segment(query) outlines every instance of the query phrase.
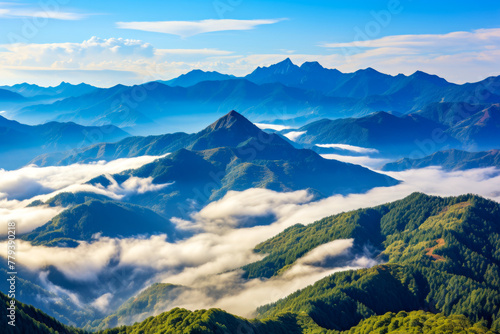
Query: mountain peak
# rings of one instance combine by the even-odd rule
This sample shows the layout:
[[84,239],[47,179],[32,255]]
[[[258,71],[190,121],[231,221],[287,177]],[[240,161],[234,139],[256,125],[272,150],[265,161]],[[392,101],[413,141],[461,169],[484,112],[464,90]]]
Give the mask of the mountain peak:
[[242,115],[234,110],[233,110],[228,113],[209,126],[209,128],[215,131],[224,128],[228,129],[233,127],[236,125],[248,127],[249,126],[255,127],[256,126],[252,123]]
[[288,56],[287,58],[280,62],[275,65],[277,65],[281,64],[294,65],[290,58]]
[[282,61],[277,63],[278,64],[272,65],[270,66],[273,67],[283,67],[289,69],[287,68],[293,67],[297,67],[291,60],[290,58],[287,58]]

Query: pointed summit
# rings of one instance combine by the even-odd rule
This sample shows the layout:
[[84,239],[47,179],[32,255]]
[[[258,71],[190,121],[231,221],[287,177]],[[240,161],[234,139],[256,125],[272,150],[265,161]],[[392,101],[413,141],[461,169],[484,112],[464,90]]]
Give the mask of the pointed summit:
[[197,134],[193,144],[188,147],[189,149],[196,150],[201,150],[219,147],[235,147],[244,142],[252,138],[260,138],[265,135],[260,129],[247,119],[236,111],[233,110],[222,117]]
[[269,66],[268,69],[273,71],[272,72],[275,74],[286,74],[292,71],[297,70],[300,68],[292,62],[290,58],[286,58],[286,59],[276,64]]
[[228,129],[234,127],[242,130],[246,128],[249,129],[258,128],[251,122],[242,115],[234,110],[233,110],[228,113],[213,123],[205,129],[211,129],[211,131],[214,131],[222,129]]
[[268,67],[260,67],[245,77],[248,80],[258,84],[277,82],[281,82],[288,79],[297,77],[301,73],[300,67],[294,64],[288,57],[286,59],[276,64],[272,65]]

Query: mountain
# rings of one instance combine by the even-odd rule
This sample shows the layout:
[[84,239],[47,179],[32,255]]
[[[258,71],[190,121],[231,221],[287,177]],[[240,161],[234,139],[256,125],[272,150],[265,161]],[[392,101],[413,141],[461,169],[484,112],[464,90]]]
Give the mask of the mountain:
[[500,147],[500,136],[498,135],[500,132],[500,104],[494,104],[485,109],[478,112],[460,122],[446,131],[451,136],[459,140],[464,143],[464,147],[471,150],[483,150],[494,149]]
[[155,283],[142,291],[136,296],[132,297],[119,307],[117,311],[101,320],[97,320],[85,327],[94,330],[99,330],[116,327],[141,321],[152,315],[157,315],[170,308],[168,301],[173,301],[189,288],[176,285],[160,283]]
[[193,70],[176,78],[171,80],[165,81],[157,81],[170,86],[174,86],[187,87],[192,86],[204,81],[214,81],[229,80],[236,79],[236,76],[223,74],[213,71]]
[[289,87],[299,88],[305,90],[315,90],[320,92],[326,94],[333,90],[351,78],[354,74],[351,73],[345,74],[335,69],[326,69],[317,62],[305,62],[300,67],[294,64],[287,58],[281,62],[267,67],[259,67],[244,78],[259,85],[274,83],[280,83]]
[[262,131],[237,112],[232,111],[203,130],[194,134],[178,133],[143,137],[139,136],[126,138],[116,143],[102,143],[83,148],[78,151],[63,152],[59,153],[42,155],[34,159],[32,163],[43,166],[50,165],[66,165],[78,162],[83,163],[87,163],[102,160],[110,161],[120,158],[141,156],[144,155],[163,155],[184,148],[195,150],[200,150],[227,146],[234,147],[246,140],[250,138],[265,135]]
[[500,259],[496,251],[500,235],[500,204],[474,195],[443,198],[415,193],[404,199],[376,207],[357,210],[328,217],[307,226],[297,225],[289,228],[275,237],[257,246],[255,251],[266,256],[261,260],[244,267],[246,277],[270,277],[282,274],[302,256],[316,247],[338,239],[354,238],[354,252],[366,255],[367,248],[372,250],[372,257],[385,264],[366,269],[339,272],[272,304],[259,308],[259,318],[264,319],[286,312],[309,315],[318,325],[327,329],[346,330],[365,318],[390,312],[421,310],[431,310],[449,315],[454,314],[465,314],[473,322],[484,320],[495,329],[500,328],[498,319],[500,298]]
[[440,333],[455,334],[464,333],[487,334],[493,334],[498,332],[491,331],[481,322],[474,324],[464,316],[447,316],[420,311],[408,312],[402,311],[396,314],[390,312],[380,316],[372,316],[346,331],[327,330],[319,326],[307,316],[303,314],[284,313],[273,318],[261,320],[247,320],[232,315],[219,309],[202,310],[194,312],[177,308],[153,318],[133,325],[104,331],[97,333],[109,334],[144,333],[150,334],[157,333],[191,333],[214,334],[239,333],[268,334],[307,334],[322,333],[329,334],[402,333],[411,333],[434,334]]
[[420,159],[416,159],[404,158],[397,161],[386,164],[382,167],[382,170],[387,171],[400,171],[410,169],[423,168],[433,166],[439,166],[446,171],[463,170],[477,168],[496,167],[500,168],[500,150],[494,150],[483,152],[470,152],[452,149],[453,150],[439,151]]
[[115,143],[103,143],[87,146],[80,149],[69,151],[53,153],[43,154],[34,158],[31,162],[39,166],[64,165],[69,165],[75,163],[88,163],[102,160],[109,161],[121,158],[126,158],[147,155],[163,155],[187,146],[192,136],[185,133],[175,133],[156,136],[149,136],[145,137],[139,136],[134,136],[123,139]]
[[[318,196],[323,197],[332,195],[366,191],[374,187],[391,186],[400,182],[360,166],[323,158],[311,150],[295,148],[278,135],[265,133],[237,112],[232,111],[192,137],[186,147],[140,168],[110,176],[120,184],[132,177],[152,178],[152,184],[171,184],[167,187],[156,192],[134,195],[130,197],[129,201],[151,208],[168,216],[186,216],[186,200],[203,206],[210,201],[222,198],[229,190],[241,191],[251,188],[263,188],[279,191],[290,191],[308,189]],[[109,177],[101,176],[88,182],[93,185],[106,188],[111,184]]]
[[421,116],[442,124],[449,127],[445,132],[463,143],[464,148],[471,150],[485,150],[494,149],[500,147],[500,140],[497,134],[500,128],[500,104],[472,104],[462,102],[458,103],[436,103],[429,105],[416,113]]
[[[361,118],[350,118],[333,120],[325,119],[308,124],[295,131],[303,133],[295,141],[301,144],[345,144],[378,150],[386,155],[405,155],[428,149],[422,146],[435,136],[434,131],[444,126],[417,115],[407,115],[403,117],[398,117],[385,112],[378,112]],[[441,142],[433,141],[430,149],[434,151],[444,148],[456,147],[461,144],[452,138],[446,138]]]
[[288,58],[278,63],[267,67],[259,67],[251,73],[244,78],[257,84],[273,83],[278,82],[287,85],[291,82],[298,81],[297,79],[301,74],[301,70],[297,65],[293,64],[291,60]]
[[84,203],[71,207],[55,217],[49,222],[22,236],[22,239],[29,241],[35,245],[60,246],[72,246],[77,245],[76,241],[92,241],[97,234],[104,237],[128,237],[140,235],[151,235],[164,233],[168,235],[169,240],[176,240],[176,234],[174,226],[168,220],[145,208],[131,204],[91,199]]
[[58,86],[42,87],[37,85],[25,83],[18,84],[11,86],[1,86],[0,88],[14,92],[19,94],[24,97],[29,98],[44,98],[53,97],[62,98],[74,96],[78,96],[86,94],[96,89],[96,87],[83,83],[77,85],[73,85],[69,83],[65,82],[61,82]]
[[391,88],[395,81],[401,80],[404,76],[400,75],[396,77],[381,73],[371,68],[366,68],[368,69],[359,70],[355,72],[346,80],[339,85],[333,88],[329,93],[329,95],[338,96],[345,96],[359,98],[365,98],[374,95],[381,95]]
[[431,103],[414,114],[416,114],[431,120],[437,123],[443,124],[449,127],[452,127],[469,118],[473,115],[488,107],[486,104],[472,104],[464,102],[437,102],[435,103]]
[[65,151],[90,145],[96,142],[107,141],[115,141],[128,136],[129,134],[115,126],[89,127],[82,126],[74,123],[64,123],[54,122],[33,126],[22,124],[18,122],[10,120],[0,116],[0,159],[2,168],[19,168],[27,163],[42,152],[48,152]]

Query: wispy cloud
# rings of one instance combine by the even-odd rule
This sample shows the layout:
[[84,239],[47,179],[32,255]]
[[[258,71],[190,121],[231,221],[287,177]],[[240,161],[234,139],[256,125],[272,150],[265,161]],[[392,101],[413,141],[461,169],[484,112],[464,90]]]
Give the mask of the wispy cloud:
[[223,56],[232,54],[234,52],[223,50],[213,49],[207,48],[203,48],[205,49],[158,49],[155,54],[162,55],[197,55],[218,56]]
[[20,18],[27,18],[29,17],[46,19],[65,20],[71,21],[76,20],[81,20],[89,16],[88,14],[77,13],[73,12],[68,12],[53,10],[53,11],[38,9],[28,9],[16,8],[12,9],[4,8],[0,10],[0,18],[13,18],[11,19]]
[[388,36],[377,39],[356,41],[344,43],[326,43],[321,46],[329,48],[385,48],[389,47],[394,48],[399,48],[424,49],[430,52],[429,47],[437,48],[442,51],[450,52],[449,46],[453,48],[452,50],[465,50],[469,51],[477,47],[483,49],[488,49],[492,47],[490,43],[494,43],[497,47],[500,42],[500,28],[492,29],[479,29],[471,32],[461,31],[453,32],[445,34],[426,34],[398,35]]
[[193,21],[166,21],[144,22],[117,22],[116,24],[118,28],[125,29],[129,29],[170,34],[177,35],[183,37],[187,37],[199,34],[211,32],[224,31],[251,30],[260,25],[264,25],[273,24],[281,21],[284,19],[262,19],[246,20],[224,19],[207,19],[209,20]]

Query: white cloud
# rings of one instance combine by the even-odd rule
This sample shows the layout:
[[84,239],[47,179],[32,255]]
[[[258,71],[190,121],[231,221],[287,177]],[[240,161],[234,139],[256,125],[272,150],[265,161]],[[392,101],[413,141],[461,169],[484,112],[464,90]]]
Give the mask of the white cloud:
[[345,144],[316,144],[316,146],[323,148],[338,148],[344,150],[353,151],[353,152],[370,154],[371,153],[378,153],[379,151],[375,149],[371,148],[367,148],[356,146]]
[[250,30],[260,25],[274,24],[284,19],[264,19],[246,20],[224,19],[207,19],[209,20],[193,21],[167,21],[145,22],[117,22],[116,24],[118,28],[125,29],[129,29],[170,34],[186,37],[204,33],[222,31]]
[[97,37],[93,37],[88,40],[78,43],[58,43],[38,44],[16,43],[0,45],[0,74],[5,82],[10,82],[14,83],[23,82],[59,84],[61,80],[77,84],[83,81],[100,86],[111,86],[119,83],[124,84],[134,84],[163,79],[170,79],[197,67],[212,66],[219,66],[220,60],[212,59],[232,55],[231,51],[206,48],[202,49],[156,49],[151,44],[138,40],[118,38],[101,39]]
[[321,154],[322,157],[326,159],[330,159],[359,165],[374,169],[380,168],[384,164],[391,161],[390,159],[378,158],[373,158],[369,156],[352,156],[336,154]]
[[378,39],[366,40],[361,40],[345,43],[326,43],[322,46],[329,48],[382,48],[386,47],[399,48],[409,48],[422,50],[425,48],[429,52],[434,50],[445,51],[447,47],[449,51],[469,51],[474,48],[487,49],[493,44],[498,45],[500,42],[500,28],[493,29],[479,29],[471,32],[461,31],[444,34],[426,34],[404,35],[396,35],[383,37]]
[[221,50],[215,49],[205,48],[203,49],[160,49],[156,50],[156,54],[161,56],[168,55],[179,55],[183,56],[190,55],[194,55],[217,56],[224,56],[229,55],[234,53],[230,51]]
[[300,136],[304,135],[307,131],[292,131],[285,134],[283,135],[287,138],[292,141],[296,141]]
[[158,191],[174,183],[158,184],[153,184],[153,177],[144,178],[140,178],[132,176],[125,181],[120,184],[109,174],[103,174],[110,181],[110,185],[104,187],[98,183],[98,188],[104,190],[106,195],[112,197],[116,197],[120,199],[129,195],[134,194],[142,194],[146,192]]
[[6,226],[9,221],[16,221],[16,233],[21,234],[29,232],[38,227],[46,223],[63,211],[64,208],[43,206],[39,207],[32,207],[6,208],[1,206],[5,202],[4,200],[0,202],[0,224],[1,228],[0,232],[0,236],[3,236],[7,234],[7,230]]
[[0,9],[0,18],[39,18],[44,19],[67,20],[81,20],[89,16],[85,14],[70,12],[65,12],[57,10],[43,10],[42,8],[36,9],[22,9],[16,8],[14,9]]
[[108,307],[112,298],[112,294],[110,293],[106,293],[101,296],[95,299],[95,301],[91,303],[92,306],[98,309],[102,312],[108,311]]
[[277,131],[280,131],[288,129],[292,128],[290,126],[274,124],[255,123],[254,124],[261,129],[269,129]]

